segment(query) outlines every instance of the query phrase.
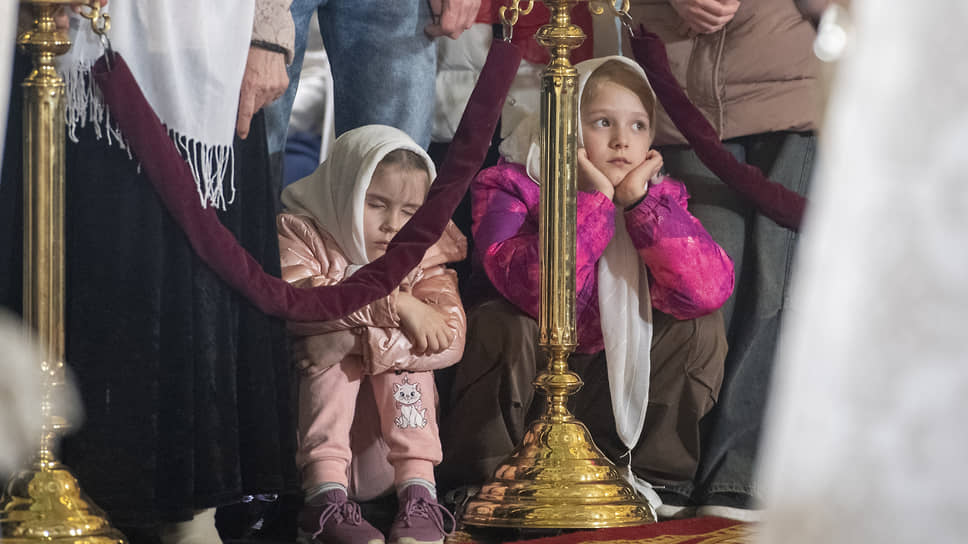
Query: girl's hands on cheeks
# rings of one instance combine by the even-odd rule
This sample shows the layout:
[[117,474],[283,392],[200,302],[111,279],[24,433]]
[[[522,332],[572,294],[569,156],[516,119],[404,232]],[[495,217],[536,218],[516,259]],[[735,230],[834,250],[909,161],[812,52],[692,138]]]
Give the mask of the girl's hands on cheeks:
[[663,164],[663,158],[658,151],[650,149],[642,163],[629,172],[615,188],[614,193],[614,203],[624,209],[632,207],[646,196],[650,180],[656,178]]
[[615,189],[608,177],[595,166],[588,157],[586,150],[580,147],[577,152],[578,165],[578,173],[577,186],[579,190],[586,192],[593,192],[597,191],[602,193],[610,200],[614,199]]
[[413,345],[412,352],[416,355],[430,355],[440,353],[449,347],[453,341],[455,336],[454,330],[448,323],[448,318],[433,307],[419,300],[409,293],[400,291],[397,298],[397,310],[400,317],[401,329]]

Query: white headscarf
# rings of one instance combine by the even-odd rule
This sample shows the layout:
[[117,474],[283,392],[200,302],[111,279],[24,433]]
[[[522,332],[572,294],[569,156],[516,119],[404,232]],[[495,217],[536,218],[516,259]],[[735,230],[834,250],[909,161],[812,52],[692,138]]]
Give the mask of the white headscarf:
[[[652,331],[651,301],[646,269],[625,227],[623,209],[615,209],[615,233],[599,262],[597,270],[599,307],[607,364],[612,407],[618,435],[629,451],[637,444],[643,428],[648,401]],[[540,173],[540,160],[538,115],[532,115],[530,119],[523,121],[500,147],[501,154],[510,161],[524,164],[530,177],[538,184]],[[579,73],[578,84],[580,96],[593,72],[608,61],[617,61],[627,65],[644,80],[651,92],[651,87],[642,68],[632,60],[618,55],[587,60],[576,65]],[[629,481],[655,505],[659,499],[647,483],[635,478],[629,467],[624,467]],[[578,131],[579,146],[583,145],[580,121]],[[654,107],[649,119],[654,120]]]
[[406,149],[418,154],[425,161],[431,181],[437,176],[433,162],[423,149],[401,130],[386,125],[368,125],[346,132],[334,141],[329,157],[310,175],[288,186],[282,193],[282,203],[290,211],[296,213],[306,213],[314,217],[323,229],[332,236],[343,251],[350,264],[357,268],[368,263],[364,238],[363,219],[365,196],[377,166],[386,155],[398,149]]
[[[239,92],[247,58],[253,25],[254,0],[216,0],[194,1],[125,0],[111,3],[104,10],[110,10],[111,27],[108,33],[113,48],[124,58],[147,100],[168,129],[172,139],[192,168],[202,205],[222,208],[234,198],[232,146],[236,124]],[[58,70],[66,81],[67,104],[66,111],[69,133],[74,140],[74,128],[91,122],[99,138],[104,134],[110,142],[124,147],[123,139],[115,128],[89,75],[90,68],[104,51],[88,20],[75,14],[71,18],[72,50],[58,59]],[[232,189],[228,200],[224,195],[223,182],[227,176]]]

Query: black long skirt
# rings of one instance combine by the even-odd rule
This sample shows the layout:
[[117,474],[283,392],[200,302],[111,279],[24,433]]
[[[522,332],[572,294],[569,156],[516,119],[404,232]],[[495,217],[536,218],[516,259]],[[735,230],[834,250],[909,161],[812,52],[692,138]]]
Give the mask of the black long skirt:
[[[79,143],[68,142],[66,157],[66,358],[80,390],[86,415],[81,427],[63,442],[63,458],[77,476],[82,487],[119,527],[133,527],[190,519],[194,510],[231,503],[248,494],[277,493],[298,488],[294,457],[295,427],[283,322],[263,315],[228,287],[197,257],[128,152],[106,144],[89,129],[78,131]],[[278,192],[270,183],[263,118],[259,115],[247,140],[236,140],[235,165],[236,200],[219,217],[245,247],[271,274],[279,275],[279,254],[274,220]],[[0,301],[12,307],[18,305],[21,199],[18,127],[11,124],[0,194],[0,276]],[[9,121],[19,123],[16,101]]]

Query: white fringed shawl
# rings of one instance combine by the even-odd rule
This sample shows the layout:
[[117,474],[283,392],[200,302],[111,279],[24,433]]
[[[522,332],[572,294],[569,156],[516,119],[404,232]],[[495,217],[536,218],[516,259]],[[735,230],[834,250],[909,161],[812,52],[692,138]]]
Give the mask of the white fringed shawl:
[[[192,169],[202,207],[211,206],[223,209],[234,200],[233,147],[239,92],[248,52],[253,22],[254,0],[125,0],[109,3],[111,28],[108,33],[113,49],[125,59],[149,103],[166,126],[173,141]],[[90,68],[103,53],[103,49],[88,20],[72,14],[71,21],[72,50],[58,59],[58,72],[65,78],[67,95],[66,118],[69,136],[76,141],[75,128],[91,122],[98,138],[107,137],[108,143],[125,148],[124,139],[112,121],[90,76]],[[224,187],[227,178],[230,190],[227,199]]]

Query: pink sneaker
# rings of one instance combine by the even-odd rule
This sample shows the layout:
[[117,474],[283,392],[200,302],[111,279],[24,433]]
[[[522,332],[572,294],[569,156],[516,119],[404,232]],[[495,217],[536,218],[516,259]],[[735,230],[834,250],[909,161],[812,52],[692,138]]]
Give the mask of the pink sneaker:
[[385,540],[382,533],[362,518],[359,505],[348,499],[345,491],[341,489],[332,489],[313,499],[311,503],[304,505],[299,515],[300,541],[324,544],[384,544]]
[[454,517],[447,509],[439,504],[427,488],[421,485],[409,485],[401,491],[399,511],[391,527],[389,540],[391,544],[442,544],[445,536],[451,534],[444,529],[443,520],[444,513],[454,523]]

